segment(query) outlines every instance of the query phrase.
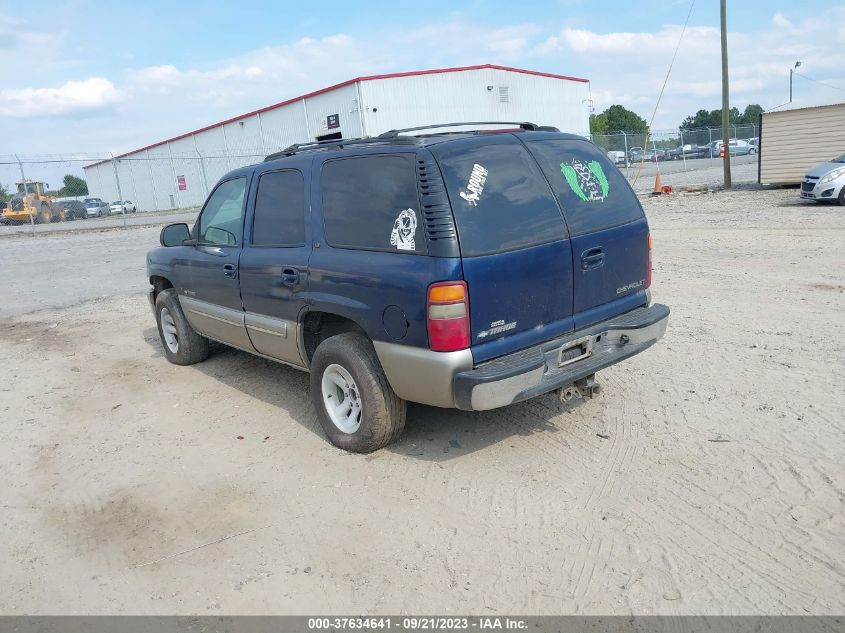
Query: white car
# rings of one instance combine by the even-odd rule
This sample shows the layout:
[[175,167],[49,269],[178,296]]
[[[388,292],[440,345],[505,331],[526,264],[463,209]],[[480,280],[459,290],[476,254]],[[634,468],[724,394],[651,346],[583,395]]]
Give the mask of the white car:
[[123,201],[115,201],[110,204],[109,214],[119,214],[124,212],[128,213],[137,211],[135,204],[127,200]]
[[806,173],[801,184],[800,197],[804,199],[817,200],[839,201],[840,204],[845,205],[845,153],[831,160],[815,166]]

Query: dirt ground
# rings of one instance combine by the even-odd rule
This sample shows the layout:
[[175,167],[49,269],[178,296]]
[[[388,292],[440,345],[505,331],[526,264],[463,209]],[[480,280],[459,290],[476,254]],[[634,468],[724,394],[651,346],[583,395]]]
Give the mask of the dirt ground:
[[[220,346],[206,363],[182,368],[166,363],[146,300],[142,253],[157,240],[157,229],[0,241],[0,266],[4,271],[4,310],[0,328],[0,481],[0,613],[359,614],[837,614],[845,609],[845,209],[799,203],[795,189],[646,198],[654,239],[654,297],[673,308],[667,336],[652,350],[599,374],[604,394],[592,401],[562,404],[553,394],[480,415],[411,405],[401,442],[369,456],[346,454],[325,441],[309,400],[306,374]],[[20,264],[24,252],[54,263],[59,272],[47,279]]]

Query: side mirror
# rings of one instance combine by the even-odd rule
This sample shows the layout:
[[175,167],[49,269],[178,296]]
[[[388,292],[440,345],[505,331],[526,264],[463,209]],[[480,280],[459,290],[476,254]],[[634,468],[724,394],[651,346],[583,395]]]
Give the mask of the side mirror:
[[185,240],[190,240],[190,232],[187,223],[175,223],[163,227],[160,234],[160,242],[163,247],[181,246]]

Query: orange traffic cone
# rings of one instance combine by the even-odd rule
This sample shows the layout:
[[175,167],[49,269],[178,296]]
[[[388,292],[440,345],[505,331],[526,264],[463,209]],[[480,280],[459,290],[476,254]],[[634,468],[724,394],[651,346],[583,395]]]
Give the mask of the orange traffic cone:
[[656,175],[653,192],[652,191],[652,195],[658,195],[663,193],[660,175],[659,171]]

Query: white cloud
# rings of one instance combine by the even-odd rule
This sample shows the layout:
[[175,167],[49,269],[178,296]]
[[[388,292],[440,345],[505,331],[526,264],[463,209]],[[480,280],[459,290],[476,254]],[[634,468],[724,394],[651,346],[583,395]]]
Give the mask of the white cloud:
[[790,21],[786,18],[782,12],[777,12],[772,18],[772,23],[777,27],[787,27],[791,26]]
[[[50,77],[33,71],[22,74],[5,64],[7,47],[16,46],[13,63],[23,66],[25,52],[42,33],[15,23],[16,40],[0,38],[0,80],[0,116],[44,116],[102,113],[72,122],[42,118],[31,124],[0,125],[5,147],[30,151],[127,150],[361,75],[439,67],[495,63],[589,78],[596,112],[619,102],[649,120],[682,28],[677,24],[663,24],[649,31],[601,31],[583,15],[578,23],[550,24],[538,22],[511,23],[477,20],[469,28],[467,19],[459,15],[402,30],[388,23],[383,31],[364,35],[338,34],[321,38],[304,37],[229,58],[189,66],[170,63],[129,68],[109,77],[67,81],[66,68],[61,66],[68,46],[43,46],[39,64],[53,69]],[[800,58],[807,76],[845,86],[841,49],[845,34],[845,10],[834,8],[804,19],[799,9],[789,9],[754,27],[754,32],[729,32],[732,103],[741,110],[750,102],[772,107],[788,100],[788,68]],[[720,108],[720,50],[718,29],[693,23],[687,29],[653,126],[658,129],[672,128],[700,108]],[[796,99],[827,101],[844,95],[796,76]],[[0,15],[0,35],[11,30]],[[34,147],[40,137],[43,149]],[[683,19],[685,6],[677,11]]]
[[24,118],[73,115],[106,109],[122,101],[124,95],[108,80],[98,76],[81,81],[69,81],[57,88],[31,88],[0,90],[0,116]]

